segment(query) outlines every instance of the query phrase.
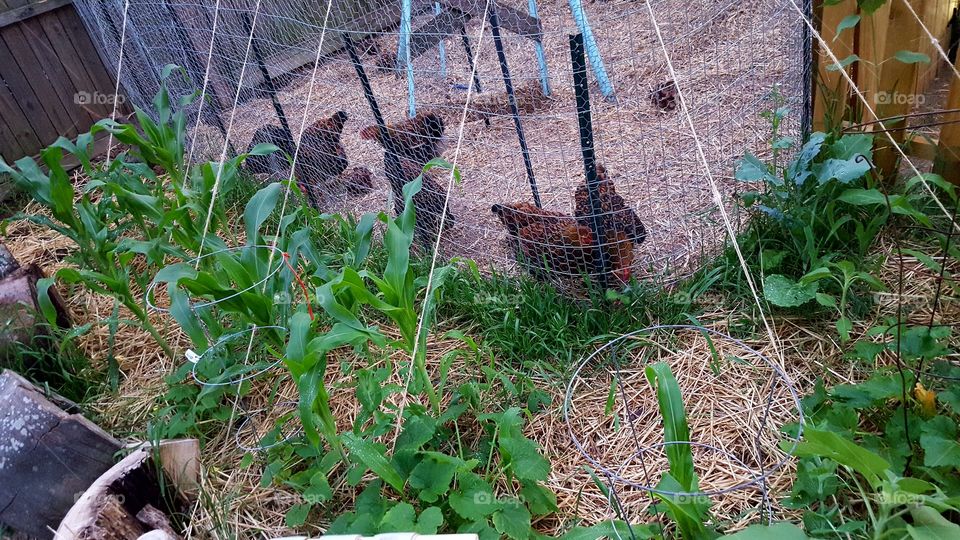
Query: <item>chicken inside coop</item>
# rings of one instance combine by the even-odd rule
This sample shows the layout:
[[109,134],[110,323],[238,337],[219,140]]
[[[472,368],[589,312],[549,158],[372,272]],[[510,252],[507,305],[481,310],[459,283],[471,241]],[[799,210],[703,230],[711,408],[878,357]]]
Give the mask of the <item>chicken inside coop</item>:
[[[595,272],[599,263],[598,256],[603,256],[611,274],[624,284],[630,281],[634,257],[634,246],[646,241],[646,229],[637,215],[617,192],[604,167],[597,165],[597,189],[601,214],[595,214],[592,209],[588,186],[584,184],[578,187],[575,194],[575,215],[571,216],[558,212],[543,210],[529,203],[496,204],[491,209],[504,226],[520,262],[537,278],[558,277],[574,277]],[[594,234],[593,226],[598,227],[599,236]]]
[[422,190],[412,198],[416,213],[416,233],[419,241],[424,244],[432,243],[441,230],[441,224],[444,231],[455,226],[455,218],[445,201],[447,191],[436,169],[423,173],[423,169],[430,160],[440,156],[444,126],[443,118],[434,113],[421,113],[410,119],[389,125],[382,129],[377,126],[369,126],[361,129],[361,138],[378,142],[384,149],[384,168],[391,187],[395,213],[400,216],[405,207],[403,187],[423,174],[423,180]]

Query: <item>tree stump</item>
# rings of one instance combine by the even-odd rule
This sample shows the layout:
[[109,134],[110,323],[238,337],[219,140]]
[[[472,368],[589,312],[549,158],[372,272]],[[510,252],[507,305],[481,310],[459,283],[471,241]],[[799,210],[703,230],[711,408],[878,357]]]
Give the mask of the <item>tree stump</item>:
[[[21,267],[4,245],[0,244],[0,360],[15,353],[14,346],[18,344],[32,344],[36,338],[48,335],[38,299],[37,282],[45,276],[39,266],[32,264]],[[56,325],[62,328],[70,327],[70,320],[64,303],[52,286],[48,293],[57,314]]]
[[121,447],[120,443],[93,423],[78,414],[68,414],[49,401],[39,389],[18,374],[6,369],[0,376],[0,522],[14,529],[38,538],[52,538],[52,533],[79,496],[102,474],[115,463],[114,455]]

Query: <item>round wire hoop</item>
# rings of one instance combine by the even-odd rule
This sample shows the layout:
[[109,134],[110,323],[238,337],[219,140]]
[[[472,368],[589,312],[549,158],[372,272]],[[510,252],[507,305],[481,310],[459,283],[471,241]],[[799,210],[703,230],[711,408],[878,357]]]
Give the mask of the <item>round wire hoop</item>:
[[[720,495],[758,486],[765,491],[766,480],[774,473],[780,470],[790,461],[801,437],[804,421],[800,398],[790,378],[782,369],[760,353],[740,340],[719,331],[692,325],[656,325],[625,334],[605,344],[582,360],[577,366],[568,383],[564,401],[563,414],[570,438],[577,450],[591,466],[613,481],[648,492],[668,496],[707,497]],[[582,375],[590,364],[602,355],[617,351],[625,341],[661,331],[671,332],[692,331],[722,339],[740,349],[744,355],[754,357],[761,362],[756,366],[771,370],[769,380],[784,387],[796,412],[799,427],[795,436],[784,436],[793,442],[781,459],[767,466],[750,467],[740,458],[714,444],[692,441],[659,442],[644,446],[633,436],[638,449],[625,461],[616,466],[602,463],[600,459],[589,452],[574,428],[573,419],[576,415],[574,395],[583,379]],[[664,449],[672,445],[683,445],[719,453],[749,471],[749,478],[729,487],[681,493],[658,489],[649,478],[643,460],[646,456]],[[626,476],[625,471],[636,458],[643,467],[645,482],[639,482]],[[764,424],[768,421],[775,385],[772,385],[763,412]],[[632,418],[631,426],[623,429],[632,429]],[[639,367],[634,363],[631,368]]]
[[221,347],[223,344],[237,340],[240,336],[250,335],[251,342],[257,331],[262,330],[278,330],[284,333],[289,329],[283,326],[258,326],[254,325],[247,329],[225,335],[218,338],[216,342],[209,347],[197,358],[196,362],[192,362],[191,370],[191,374],[194,381],[206,387],[220,387],[237,385],[260,376],[270,371],[277,366],[283,361],[282,357],[274,362],[263,368],[226,382],[212,382],[201,380],[197,373],[198,366],[206,359],[211,352]]
[[[246,452],[256,453],[265,451],[289,442],[302,433],[302,429],[297,429],[291,434],[270,444],[254,446],[248,446],[241,442],[241,438],[248,424],[256,415],[265,413],[270,411],[262,409],[254,413],[248,414],[237,428],[235,436],[235,442],[238,448]],[[298,404],[296,401],[282,401],[275,404],[279,406],[291,408],[291,412],[295,411]],[[261,441],[270,432],[269,431],[258,437]],[[288,420],[284,425],[290,422]]]
[[[210,257],[226,253],[249,249],[267,249],[272,251],[278,262],[277,266],[266,274],[263,278],[247,287],[218,300],[189,304],[190,309],[195,310],[213,306],[251,291],[259,287],[275,276],[283,267],[283,251],[276,246],[264,245],[244,246],[225,248],[208,253],[184,262],[183,264],[194,266],[198,266],[200,261]],[[161,313],[169,313],[171,307],[161,307],[155,304],[152,299],[155,287],[160,283],[154,278],[146,290],[145,299],[148,308]]]

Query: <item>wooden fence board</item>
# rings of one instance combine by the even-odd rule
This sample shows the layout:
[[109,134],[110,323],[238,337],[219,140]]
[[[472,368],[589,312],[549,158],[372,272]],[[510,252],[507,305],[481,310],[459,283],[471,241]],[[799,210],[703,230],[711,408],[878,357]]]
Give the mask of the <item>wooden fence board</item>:
[[[898,98],[912,95],[917,91],[918,71],[918,64],[892,60],[885,62],[880,80],[880,88],[891,97],[875,107],[879,119],[890,118],[910,113],[913,106],[912,101]],[[917,51],[921,44],[921,26],[902,2],[893,2],[890,9],[890,27],[893,31],[887,32],[884,58],[893,58],[898,51]],[[886,178],[892,178],[896,175],[900,154],[886,135],[876,138],[875,164]],[[902,120],[897,123],[887,121],[886,128],[901,128],[889,132],[894,141],[900,145],[906,139],[906,122]],[[920,0],[913,3],[919,14],[923,11],[927,3],[935,0]]]
[[67,71],[73,71],[72,67],[67,67],[63,59],[48,38],[44,29],[38,17],[23,21],[21,25],[22,31],[27,38],[31,49],[40,62],[37,70],[43,74],[56,95],[67,114],[70,122],[69,126],[61,126],[60,134],[72,139],[90,124],[92,116],[77,102],[77,92],[82,89]]
[[0,39],[0,79],[4,80],[15,100],[19,105],[28,123],[27,127],[31,126],[41,143],[55,140],[58,135],[56,128],[37,98],[35,93],[17,63],[13,54],[2,39]]
[[72,8],[66,8],[54,12],[73,46],[83,60],[83,64],[92,80],[95,88],[112,92],[115,87],[115,77],[111,76],[92,41],[77,12]]
[[[11,128],[7,125],[4,114],[0,110],[0,156],[4,161],[11,162],[23,155],[23,150],[18,141]],[[0,199],[2,199],[2,193],[0,193]],[[0,182],[1,187],[4,182]]]
[[[818,80],[820,84],[815,93],[814,106],[814,129],[819,130],[831,129],[826,123],[828,116],[834,122],[842,122],[847,115],[848,107],[849,86],[840,72],[826,69],[834,63],[828,53],[820,49],[819,42],[814,46],[818,51]],[[844,0],[836,5],[824,6],[819,2],[821,35],[839,60],[843,60],[854,52],[854,31],[848,30],[837,36],[836,30],[840,22],[847,16],[857,13],[857,0]]]
[[74,125],[69,113],[65,108],[43,72],[41,62],[36,56],[28,42],[27,38],[19,26],[15,25],[0,29],[0,36],[6,44],[12,56],[13,64],[5,68],[11,68],[15,67],[24,75],[24,81],[38,100],[58,135],[62,129],[69,128]]
[[[17,144],[2,148],[4,157],[7,161],[12,161],[26,155],[31,155],[40,149],[42,145],[34,129],[33,125],[6,84],[0,84],[0,114],[12,135],[16,140]],[[4,48],[0,44],[0,49]]]
[[29,19],[72,3],[74,0],[45,0],[37,2],[27,3],[18,7],[9,4],[11,0],[7,0],[8,6],[0,6],[0,27],[9,25]]
[[[111,113],[113,106],[108,97],[114,95],[116,79],[111,75],[70,0],[0,0],[0,153],[7,162],[34,155],[61,136],[72,138],[90,128],[95,122]],[[88,103],[78,102],[77,95],[81,92],[101,98]],[[125,113],[130,108],[122,105],[120,110]]]
[[[960,184],[960,113],[949,113],[944,115],[943,121],[953,121],[942,127],[940,136],[938,157],[935,163],[935,171],[956,184]],[[946,109],[960,109],[960,81],[952,76],[952,84]],[[960,57],[955,65],[960,69]]]
[[[42,14],[38,18],[50,43],[60,58],[64,67],[70,78],[75,91],[95,92],[101,88],[97,85],[89,72],[86,63],[80,54],[64,28],[56,12]],[[104,104],[93,103],[82,107],[94,122],[110,112]]]

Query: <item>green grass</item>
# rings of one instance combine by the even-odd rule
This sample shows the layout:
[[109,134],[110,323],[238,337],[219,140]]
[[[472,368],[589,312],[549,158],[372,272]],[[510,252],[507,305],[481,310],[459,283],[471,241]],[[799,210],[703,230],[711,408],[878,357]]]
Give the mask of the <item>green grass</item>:
[[674,297],[651,285],[638,283],[627,292],[614,297],[597,290],[591,291],[587,298],[575,299],[552,285],[538,282],[526,276],[511,277],[494,271],[482,274],[473,263],[467,262],[446,284],[438,309],[438,319],[443,327],[459,326],[479,337],[483,345],[492,351],[499,361],[525,368],[537,367],[539,371],[561,373],[584,355],[616,336],[654,324],[672,324],[684,320],[682,313],[690,306],[675,301]]

